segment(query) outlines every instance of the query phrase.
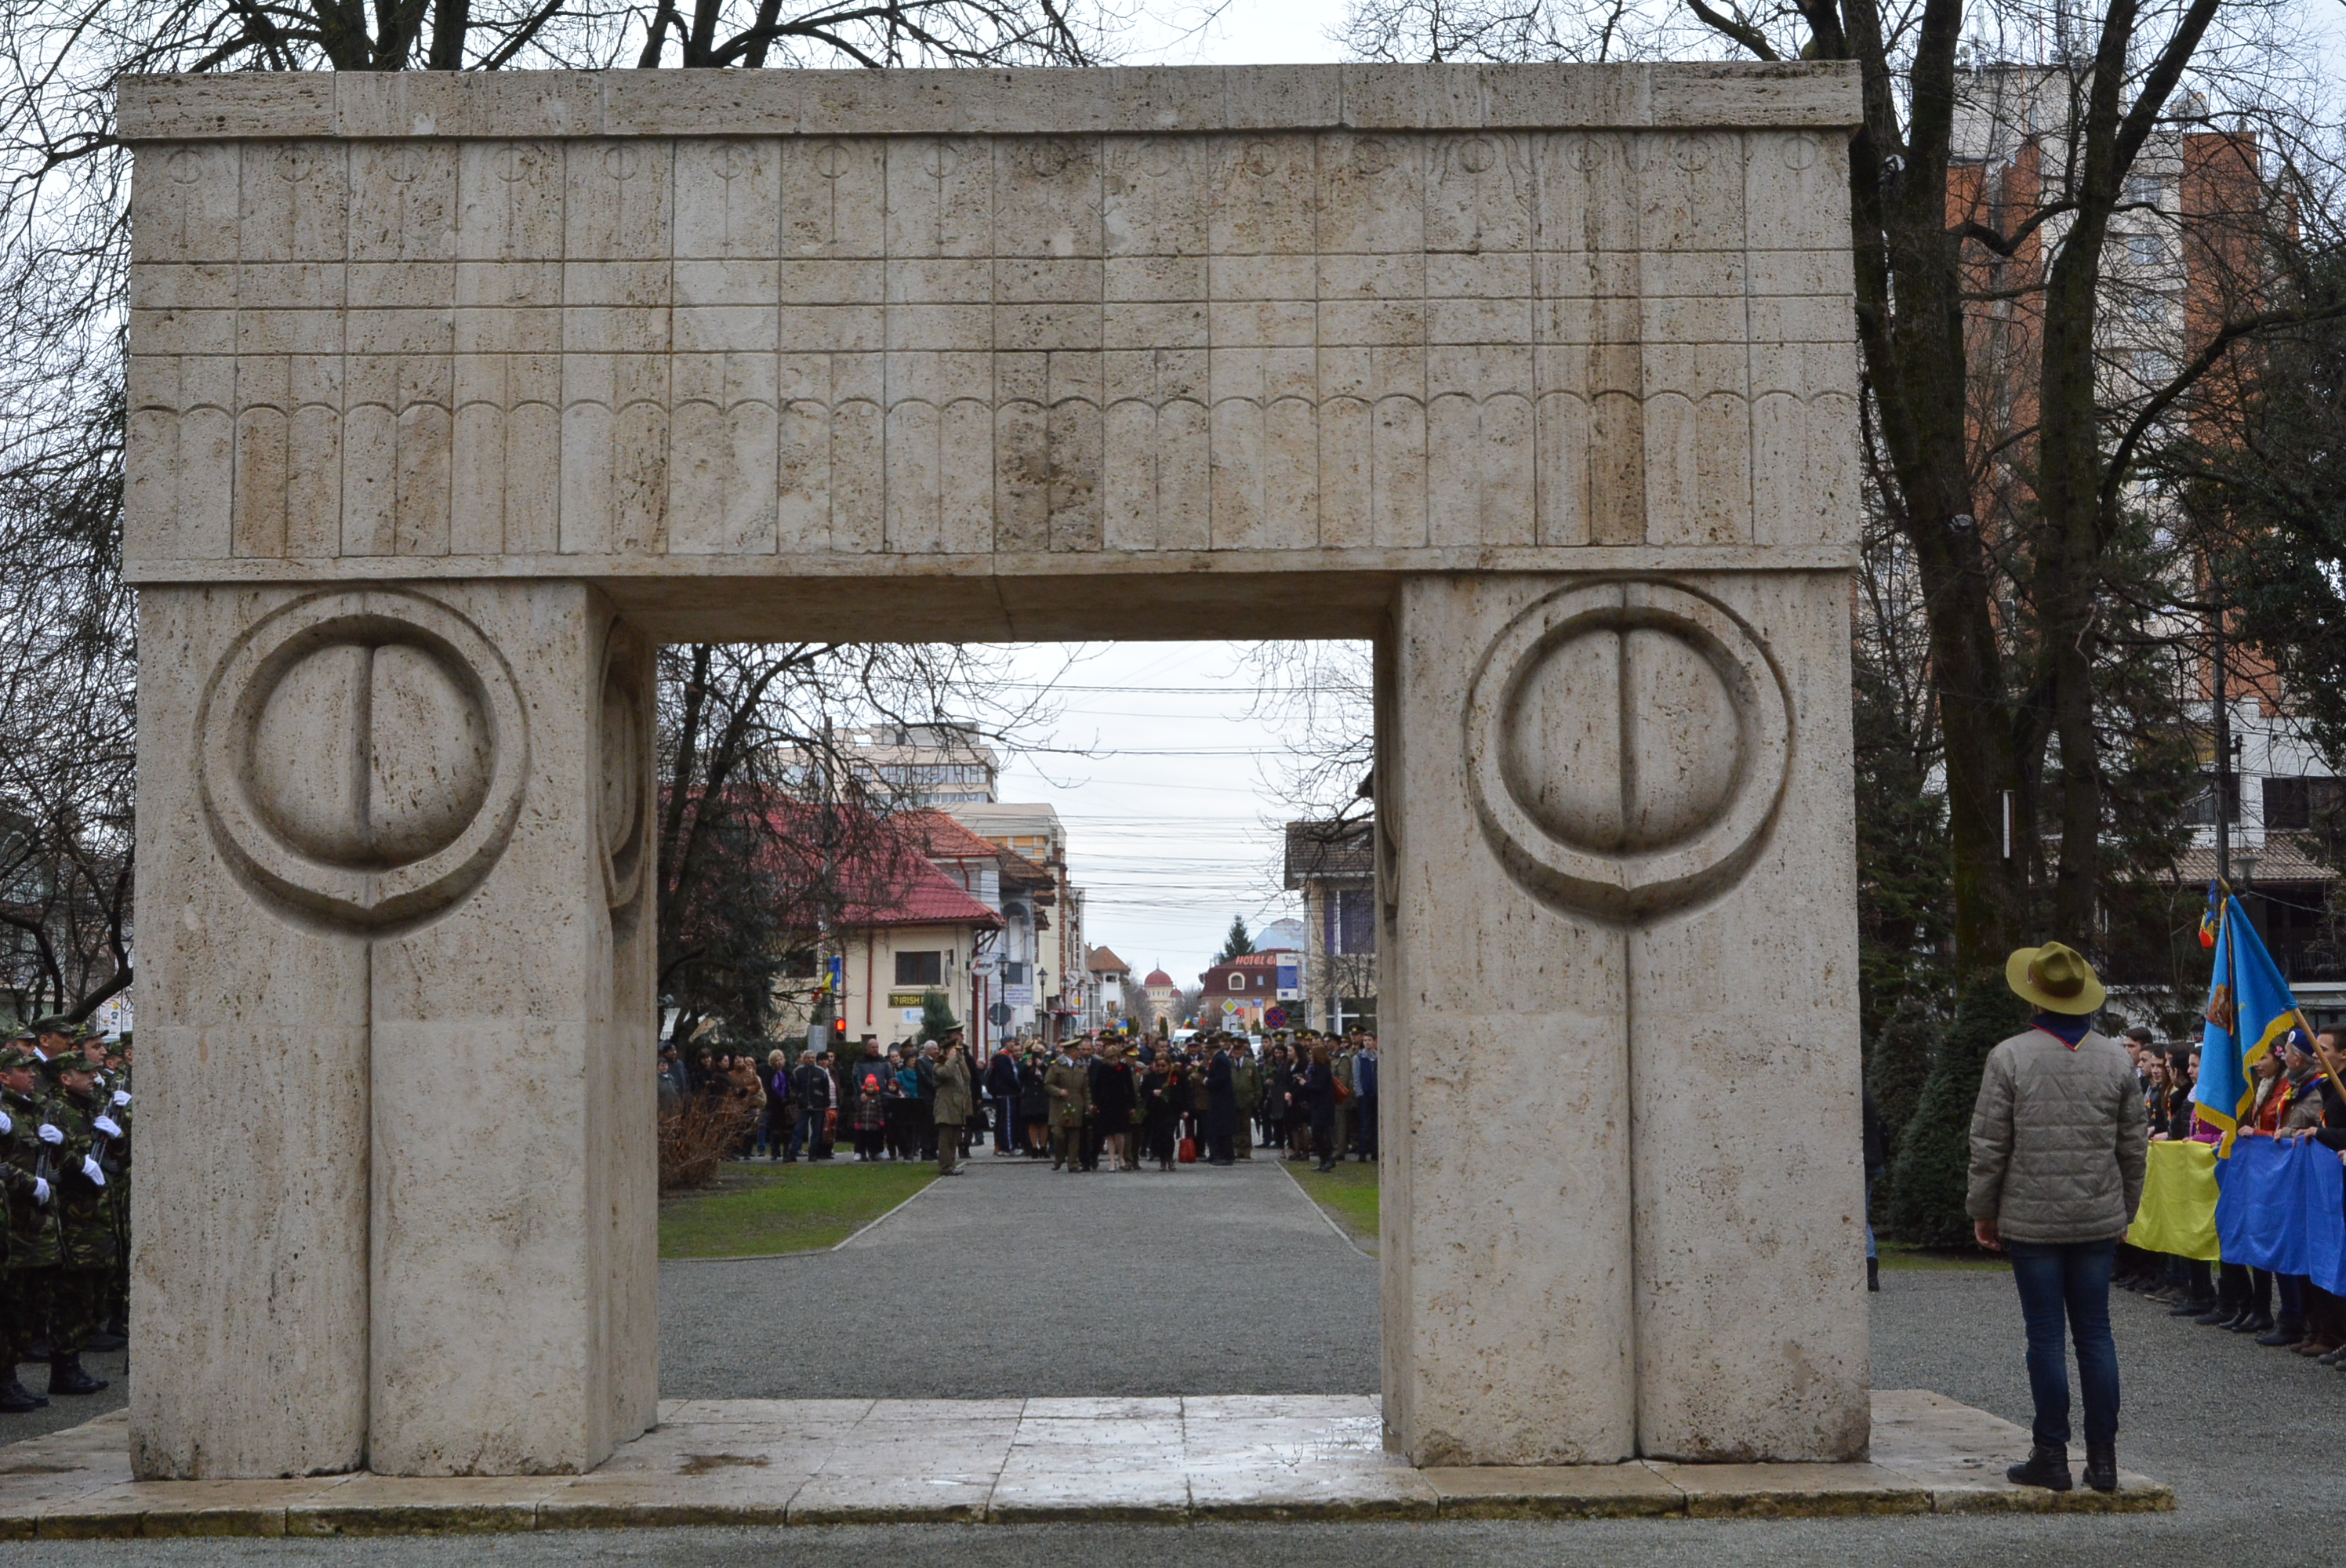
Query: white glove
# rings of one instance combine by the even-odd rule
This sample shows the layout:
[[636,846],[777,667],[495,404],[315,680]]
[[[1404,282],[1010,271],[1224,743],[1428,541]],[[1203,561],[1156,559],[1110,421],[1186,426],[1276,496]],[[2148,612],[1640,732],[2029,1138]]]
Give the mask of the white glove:
[[13,1121],[4,1111],[0,1111],[0,1135],[7,1135],[13,1132]]
[[117,1090],[112,1096],[112,1103],[117,1108],[127,1107],[132,1103],[132,1096],[128,1091]]
[[62,1132],[53,1125],[44,1123],[39,1125],[37,1135],[42,1142],[54,1145],[61,1145],[64,1140]]
[[82,1171],[86,1177],[95,1186],[102,1187],[106,1185],[102,1168],[94,1157],[84,1156],[82,1162]]
[[110,1138],[121,1136],[121,1128],[110,1116],[101,1114],[93,1119],[93,1125],[96,1130]]
[[35,1176],[34,1181],[35,1196],[36,1205],[46,1205],[50,1196],[50,1186],[45,1178]]

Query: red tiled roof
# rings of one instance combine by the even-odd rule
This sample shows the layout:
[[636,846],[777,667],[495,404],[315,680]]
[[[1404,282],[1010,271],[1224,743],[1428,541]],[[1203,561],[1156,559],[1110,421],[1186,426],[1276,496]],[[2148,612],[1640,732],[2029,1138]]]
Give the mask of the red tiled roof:
[[947,814],[934,809],[924,809],[902,812],[892,819],[921,845],[923,853],[933,860],[997,860],[1005,851],[973,832]]
[[841,867],[840,879],[845,900],[840,919],[842,925],[869,927],[933,924],[970,924],[990,929],[1001,926],[1001,917],[963,890],[934,866],[922,862],[894,870],[894,875],[872,875],[868,885],[861,885],[862,868],[854,860]]
[[1094,973],[1117,972],[1129,972],[1130,966],[1106,946],[1101,946],[1092,950],[1087,963],[1087,969]]

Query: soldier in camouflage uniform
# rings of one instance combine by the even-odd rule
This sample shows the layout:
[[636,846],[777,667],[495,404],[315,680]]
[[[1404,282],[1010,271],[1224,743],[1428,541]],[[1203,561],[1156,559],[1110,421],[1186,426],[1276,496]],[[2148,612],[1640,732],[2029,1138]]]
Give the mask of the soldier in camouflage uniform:
[[0,1189],[4,1189],[7,1223],[0,1245],[0,1410],[14,1413],[39,1408],[49,1401],[25,1390],[15,1375],[42,1322],[43,1305],[38,1281],[58,1260],[60,1232],[51,1180],[56,1146],[45,1139],[45,1125],[61,1141],[63,1134],[48,1120],[37,1075],[38,1055],[13,1042],[0,1053]]
[[86,1054],[75,1049],[51,1057],[46,1066],[56,1091],[49,1109],[64,1137],[56,1146],[61,1170],[56,1199],[60,1230],[59,1259],[56,1268],[45,1269],[50,1359],[49,1395],[94,1393],[108,1385],[81,1369],[79,1355],[89,1339],[102,1325],[119,1244],[108,1167],[112,1144],[122,1130],[95,1094],[96,1066]]
[[130,1048],[127,1039],[107,1054],[107,1071],[97,1084],[97,1097],[111,1107],[106,1112],[122,1129],[108,1149],[110,1181],[117,1241],[117,1259],[109,1288],[109,1313],[103,1330],[86,1349],[112,1349],[127,1348],[132,1204],[132,1165],[133,1101],[130,1078]]

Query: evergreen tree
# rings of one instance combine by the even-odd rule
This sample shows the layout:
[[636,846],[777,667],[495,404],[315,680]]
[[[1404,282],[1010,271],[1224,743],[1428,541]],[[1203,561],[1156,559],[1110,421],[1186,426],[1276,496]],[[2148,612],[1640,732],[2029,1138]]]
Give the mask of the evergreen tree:
[[1969,1160],[1969,1127],[1985,1057],[2001,1041],[2018,1032],[2028,1015],[2028,1007],[1998,977],[1966,985],[1959,999],[1954,1017],[1940,1040],[1912,1119],[1898,1140],[1888,1212],[1890,1229],[1903,1239],[1927,1246],[1960,1246],[1972,1241],[1972,1222],[1965,1210]]
[[1228,963],[1237,957],[1252,954],[1256,950],[1242,916],[1234,916],[1222,948],[1214,960],[1215,964]]
[[941,1039],[947,1033],[961,1026],[954,1015],[947,997],[942,991],[931,990],[923,993],[922,1003],[923,1013],[918,1039],[923,1043]]

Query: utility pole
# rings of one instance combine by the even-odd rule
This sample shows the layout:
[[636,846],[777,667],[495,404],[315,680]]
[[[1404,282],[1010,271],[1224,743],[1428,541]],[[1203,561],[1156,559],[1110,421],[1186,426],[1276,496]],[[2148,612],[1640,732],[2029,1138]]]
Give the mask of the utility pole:
[[2211,682],[2216,759],[2215,794],[2215,843],[2218,881],[2228,894],[2231,891],[2229,816],[2233,794],[2230,733],[2226,676],[2226,644],[2221,605],[2215,612],[2212,640],[2213,664]]

